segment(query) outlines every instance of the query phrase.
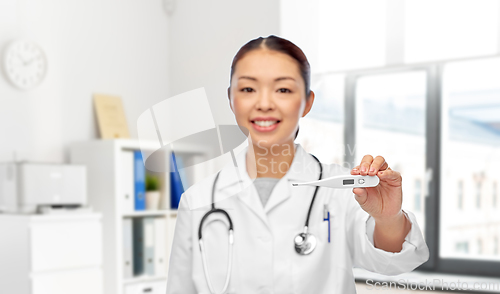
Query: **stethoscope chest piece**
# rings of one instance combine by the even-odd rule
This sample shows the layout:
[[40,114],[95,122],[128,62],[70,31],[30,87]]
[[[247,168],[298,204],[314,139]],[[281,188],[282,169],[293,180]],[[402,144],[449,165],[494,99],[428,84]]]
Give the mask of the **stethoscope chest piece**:
[[317,244],[317,241],[315,236],[311,234],[306,232],[302,232],[297,235],[294,240],[296,252],[301,255],[307,255],[311,253],[315,248]]

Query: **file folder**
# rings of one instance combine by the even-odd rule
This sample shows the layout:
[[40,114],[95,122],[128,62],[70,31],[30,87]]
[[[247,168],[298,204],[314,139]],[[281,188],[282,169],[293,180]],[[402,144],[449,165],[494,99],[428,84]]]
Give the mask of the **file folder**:
[[134,179],[135,193],[134,197],[135,201],[135,210],[145,210],[145,176],[146,172],[142,157],[142,154],[140,150],[136,150],[134,153]]
[[155,222],[154,217],[143,217],[144,233],[144,258],[143,262],[144,266],[144,273],[148,275],[155,275],[155,254],[154,241],[155,237],[154,234]]
[[154,231],[155,237],[154,235],[155,243],[154,249],[155,257],[155,271],[156,275],[166,275],[166,250],[167,252],[166,243],[166,219],[163,217],[158,217],[154,219]]
[[144,272],[144,229],[143,218],[135,218],[132,220],[133,228],[133,272],[134,276],[142,275]]
[[123,220],[123,262],[124,274],[124,278],[133,278],[133,242],[132,219],[127,218]]
[[171,208],[173,209],[177,209],[180,201],[181,196],[184,192],[184,191],[181,179],[179,172],[179,169],[183,167],[178,165],[178,157],[177,159],[175,155],[172,151],[170,159],[170,170],[171,192]]
[[125,213],[129,212],[133,212],[135,209],[134,197],[135,199],[134,188],[134,155],[133,151],[123,151],[120,153],[121,161],[121,170],[120,168],[121,176],[121,188],[122,190],[120,195],[121,197],[122,211]]

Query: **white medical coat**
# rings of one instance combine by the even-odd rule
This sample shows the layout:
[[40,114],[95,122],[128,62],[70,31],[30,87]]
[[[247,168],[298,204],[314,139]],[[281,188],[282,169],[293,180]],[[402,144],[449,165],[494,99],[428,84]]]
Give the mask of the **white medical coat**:
[[[406,211],[412,226],[399,253],[390,253],[374,247],[373,242],[374,220],[356,203],[352,189],[341,189],[319,188],[311,213],[308,231],[317,237],[317,248],[309,255],[298,255],[294,247],[294,239],[303,229],[315,187],[311,186],[292,187],[290,183],[317,180],[319,175],[319,166],[316,160],[296,143],[296,151],[291,167],[275,186],[267,204],[264,208],[246,170],[245,155],[248,147],[238,155],[237,160],[240,176],[245,189],[241,189],[238,175],[232,164],[222,169],[215,190],[215,206],[226,210],[232,219],[234,230],[234,250],[230,284],[227,293],[298,293],[309,294],[332,293],[347,294],[356,292],[352,268],[356,266],[385,275],[394,275],[411,271],[429,258],[429,252],[414,215]],[[198,231],[201,218],[211,207],[211,195],[215,174],[189,188],[181,198],[170,259],[167,286],[167,293],[172,294],[210,293],[204,274],[198,239]],[[228,257],[228,237],[227,220],[220,214],[212,214],[203,227],[203,237],[211,280],[217,292],[222,289],[226,276]],[[334,164],[323,164],[323,178],[340,174],[350,174],[349,170]],[[324,210],[330,211],[330,242],[328,242],[328,222],[324,220]]]

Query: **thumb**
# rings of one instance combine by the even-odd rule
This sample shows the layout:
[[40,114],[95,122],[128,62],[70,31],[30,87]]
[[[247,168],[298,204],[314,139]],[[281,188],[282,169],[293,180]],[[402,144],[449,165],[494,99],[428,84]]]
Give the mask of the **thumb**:
[[368,196],[366,189],[362,188],[353,188],[352,192],[355,194],[355,200],[362,206],[364,205],[367,200]]

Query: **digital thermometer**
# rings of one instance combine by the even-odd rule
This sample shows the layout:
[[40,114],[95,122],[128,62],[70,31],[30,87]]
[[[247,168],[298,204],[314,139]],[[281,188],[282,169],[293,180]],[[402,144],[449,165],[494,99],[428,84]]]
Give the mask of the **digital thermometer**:
[[374,187],[378,185],[380,180],[377,176],[372,176],[350,175],[342,175],[340,176],[335,176],[319,180],[307,182],[297,183],[292,183],[293,186],[301,186],[305,185],[326,187],[339,189],[346,188],[357,188]]

